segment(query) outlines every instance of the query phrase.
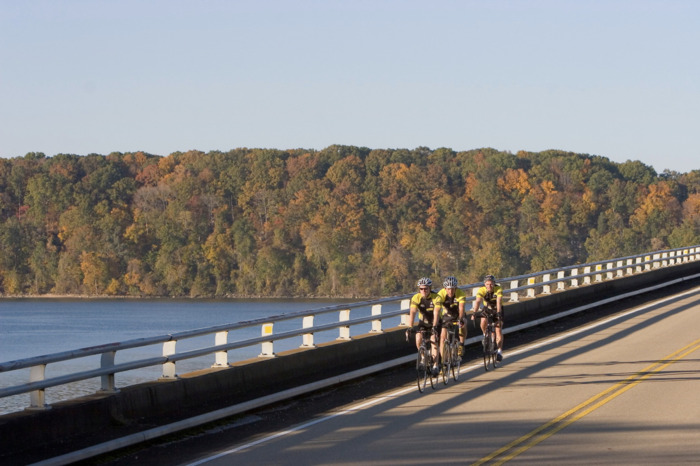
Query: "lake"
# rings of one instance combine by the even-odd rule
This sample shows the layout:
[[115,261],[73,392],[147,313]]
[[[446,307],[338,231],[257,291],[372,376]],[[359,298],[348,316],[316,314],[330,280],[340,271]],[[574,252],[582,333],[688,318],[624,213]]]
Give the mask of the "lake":
[[[224,300],[126,299],[56,299],[41,298],[37,299],[0,299],[0,362],[15,360],[87,347],[208,327],[342,304],[357,301],[336,299],[228,299]],[[51,403],[92,393],[99,389],[99,379],[91,379],[66,385],[46,388],[46,403]],[[99,355],[47,365],[46,378],[67,373],[99,367]],[[161,373],[161,367],[152,367],[116,374],[117,387],[158,379]],[[162,344],[135,349],[117,352],[116,363],[137,358],[162,355]],[[29,393],[0,399],[0,414],[24,409],[29,403]],[[214,355],[177,362],[177,374],[212,366]],[[29,368],[0,374],[0,388],[29,381]],[[177,341],[178,352],[213,345],[213,335]],[[259,345],[229,352],[229,362],[258,356],[260,349]],[[260,336],[260,326],[229,333],[229,342]],[[301,346],[301,336],[275,342],[275,353]],[[301,328],[301,318],[275,324],[274,333]],[[316,342],[333,340],[338,334],[338,330],[315,333]],[[337,312],[315,318],[316,325],[338,320]],[[353,335],[369,331],[370,323],[352,328]],[[351,311],[354,318],[370,314],[368,307]],[[399,324],[398,319],[390,325]]]

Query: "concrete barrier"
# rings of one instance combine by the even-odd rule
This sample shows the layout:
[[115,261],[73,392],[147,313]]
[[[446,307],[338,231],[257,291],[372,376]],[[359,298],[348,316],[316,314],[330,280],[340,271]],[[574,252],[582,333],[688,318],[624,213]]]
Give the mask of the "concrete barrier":
[[[378,334],[368,334],[355,337],[349,341],[338,341],[319,345],[315,348],[302,348],[280,353],[277,357],[244,361],[225,368],[209,369],[183,375],[173,381],[157,381],[126,387],[115,393],[93,395],[55,404],[51,409],[43,411],[24,411],[0,416],[0,462],[34,461],[134,433],[153,426],[166,424],[312,382],[347,373],[362,367],[396,359],[414,353],[415,347],[405,341],[405,327],[397,327]],[[675,266],[555,292],[538,298],[522,299],[518,303],[505,304],[506,323],[508,327],[617,295],[700,273],[700,261]]]

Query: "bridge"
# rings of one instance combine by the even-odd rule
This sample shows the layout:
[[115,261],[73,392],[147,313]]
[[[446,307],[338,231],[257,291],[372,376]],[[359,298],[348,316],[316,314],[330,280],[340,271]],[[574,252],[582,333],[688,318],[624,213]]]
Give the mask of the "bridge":
[[[356,305],[371,306],[371,315],[350,319],[352,306],[341,309],[322,309],[319,313],[339,313],[338,322],[314,325],[313,315],[293,316],[302,320],[301,329],[275,334],[273,330],[275,322],[251,322],[238,325],[261,325],[261,337],[249,343],[262,345],[261,361],[228,362],[224,359],[226,350],[243,343],[226,341],[225,328],[208,329],[215,337],[215,345],[200,352],[214,354],[216,367],[176,377],[174,369],[177,361],[195,355],[175,353],[175,341],[188,335],[182,334],[163,340],[163,356],[147,362],[163,366],[163,380],[135,387],[115,388],[114,375],[146,361],[131,362],[125,365],[114,364],[114,353],[138,342],[124,342],[100,349],[102,367],[88,373],[70,374],[59,380],[45,379],[41,369],[32,370],[33,380],[21,386],[4,388],[5,393],[30,393],[30,410],[0,417],[0,441],[4,455],[21,453],[33,461],[48,459],[47,464],[64,464],[197,425],[248,411],[254,408],[327,386],[334,385],[412,362],[414,349],[403,340],[407,295]],[[700,275],[700,248],[692,247],[647,254],[549,271],[501,280],[507,294],[508,331],[513,332],[605,306],[620,300],[694,282]],[[78,377],[101,377],[102,391],[94,396],[58,404],[49,409],[43,403],[42,389],[72,380]],[[98,349],[94,349],[1,364],[0,372],[22,367],[36,367]],[[301,336],[303,347],[275,355],[274,347],[276,340]],[[337,340],[321,343],[313,341],[315,332],[336,328],[340,332]],[[86,445],[71,441],[72,451],[62,452],[57,441],[84,436]],[[369,334],[353,336],[350,331],[351,326],[369,322],[373,326]],[[403,320],[394,328],[382,328],[382,321],[397,317]],[[139,419],[145,419],[158,426],[145,429]],[[97,429],[102,435],[85,435]],[[446,396],[444,390],[430,396]],[[476,284],[464,287],[473,290]]]

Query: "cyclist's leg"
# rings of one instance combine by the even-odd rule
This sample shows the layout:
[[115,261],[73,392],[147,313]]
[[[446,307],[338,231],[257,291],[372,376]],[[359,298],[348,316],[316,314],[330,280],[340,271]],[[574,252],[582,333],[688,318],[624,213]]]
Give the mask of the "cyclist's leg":
[[445,342],[447,335],[447,330],[446,326],[443,326],[440,332],[439,348],[440,350],[440,356],[444,361],[444,352]]
[[497,314],[496,329],[496,333],[498,348],[500,351],[503,347],[503,335],[502,331],[504,324],[504,318],[503,311],[501,311],[501,312]]
[[429,343],[431,353],[433,360],[433,372],[437,372],[438,368],[439,358],[438,338],[436,338],[436,335],[431,328],[430,332]]
[[503,357],[502,354],[503,342],[504,344],[502,328],[504,324],[503,317],[503,313],[498,313],[498,319],[496,323],[496,329],[497,355],[497,361],[501,361]]

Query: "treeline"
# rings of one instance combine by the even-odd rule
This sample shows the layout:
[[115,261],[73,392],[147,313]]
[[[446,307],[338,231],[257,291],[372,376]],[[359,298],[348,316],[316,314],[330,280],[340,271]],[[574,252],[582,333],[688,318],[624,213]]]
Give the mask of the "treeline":
[[227,152],[179,152],[163,157],[140,152],[82,156],[61,154],[49,158],[38,152],[14,159],[0,159],[0,293],[6,295],[78,294],[120,296],[382,296],[411,292],[418,277],[426,275],[436,280],[453,273],[463,283],[475,282],[487,272],[501,277],[661,249],[700,244],[700,169],[683,174],[668,171],[660,175],[638,160],[617,164],[603,157],[557,151],[508,153],[487,149],[459,152],[447,149],[382,150],[348,146],[332,146],[320,151],[298,150],[237,149]]

